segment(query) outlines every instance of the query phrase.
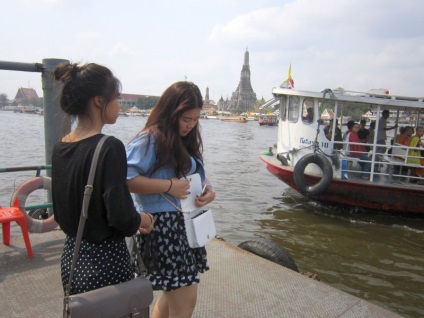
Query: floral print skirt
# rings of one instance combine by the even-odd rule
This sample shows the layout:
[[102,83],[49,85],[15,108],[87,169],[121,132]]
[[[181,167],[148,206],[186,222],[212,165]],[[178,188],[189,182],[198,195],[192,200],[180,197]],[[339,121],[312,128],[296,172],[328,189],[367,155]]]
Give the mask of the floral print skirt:
[[184,218],[181,212],[159,212],[153,214],[155,222],[153,231],[147,235],[141,234],[137,234],[137,245],[141,252],[141,254],[147,273],[147,277],[151,282],[154,289],[159,290],[171,291],[184,286],[188,286],[200,282],[200,278],[199,273],[203,273],[209,269],[206,256],[207,256],[205,247],[199,248],[193,248],[189,247],[185,230]]

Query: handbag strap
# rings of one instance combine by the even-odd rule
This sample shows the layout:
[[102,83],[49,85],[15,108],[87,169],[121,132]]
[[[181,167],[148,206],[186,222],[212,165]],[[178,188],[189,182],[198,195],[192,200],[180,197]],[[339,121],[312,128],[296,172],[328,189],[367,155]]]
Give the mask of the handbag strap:
[[137,275],[139,275],[146,276],[147,272],[147,270],[144,263],[139,249],[137,245],[136,237],[134,234],[132,237],[132,243],[131,256],[134,258],[133,254],[134,255],[135,253],[135,257],[134,262],[135,260],[136,271],[138,268]]
[[93,189],[93,183],[97,164],[100,151],[104,143],[109,136],[105,135],[99,141],[96,147],[92,160],[89,174],[87,184],[85,187],[82,208],[79,222],[77,235],[74,249],[74,253],[68,283],[65,289],[65,296],[69,296],[70,293],[72,280],[74,273],[78,256],[84,228],[87,217],[89,203]]
[[185,212],[173,202],[165,195],[167,194],[161,193],[159,194],[166,200],[175,208],[180,212],[183,213],[188,213],[190,212]]

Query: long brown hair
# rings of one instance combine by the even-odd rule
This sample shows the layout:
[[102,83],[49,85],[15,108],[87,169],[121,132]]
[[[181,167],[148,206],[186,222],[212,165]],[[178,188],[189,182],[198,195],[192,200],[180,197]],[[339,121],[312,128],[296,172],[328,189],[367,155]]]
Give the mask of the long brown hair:
[[150,114],[143,130],[154,136],[155,144],[156,163],[153,170],[155,171],[162,167],[167,166],[173,167],[177,176],[180,177],[185,176],[191,165],[190,156],[202,161],[203,145],[198,122],[186,136],[181,137],[179,133],[179,120],[184,112],[197,108],[201,110],[203,106],[203,101],[201,93],[197,85],[191,82],[181,81],[173,84],[165,90]]

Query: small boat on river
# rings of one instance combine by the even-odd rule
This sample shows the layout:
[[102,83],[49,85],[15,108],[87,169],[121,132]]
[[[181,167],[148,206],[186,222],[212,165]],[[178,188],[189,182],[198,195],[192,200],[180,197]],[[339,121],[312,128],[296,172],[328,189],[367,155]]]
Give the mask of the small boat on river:
[[278,117],[275,115],[261,115],[259,118],[259,125],[262,126],[277,126],[278,124]]
[[222,121],[229,122],[247,123],[247,118],[242,116],[222,116],[218,118]]
[[[391,115],[388,119],[387,127],[393,127],[405,120],[401,114],[407,113],[412,127],[423,126],[421,114],[424,110],[423,98],[390,95],[386,92],[380,93],[361,93],[327,89],[322,92],[313,92],[284,88],[273,88],[274,99],[270,102],[279,103],[280,112],[276,148],[260,155],[261,160],[265,162],[267,170],[292,188],[311,199],[318,201],[390,212],[424,214],[424,190],[423,179],[410,172],[422,166],[410,163],[411,151],[420,149],[392,143],[388,137],[385,144],[377,143],[377,134],[383,110],[389,110]],[[368,159],[364,160],[348,156],[347,145],[352,143],[337,140],[333,132],[329,138],[324,133],[325,125],[332,126],[332,131],[337,131],[336,126],[346,130],[346,115],[353,114],[355,110],[372,110],[376,117],[374,137],[367,143]],[[321,114],[330,114],[338,120],[326,123]],[[366,163],[372,165],[365,179],[361,168]],[[396,139],[397,129],[393,129],[394,135]]]

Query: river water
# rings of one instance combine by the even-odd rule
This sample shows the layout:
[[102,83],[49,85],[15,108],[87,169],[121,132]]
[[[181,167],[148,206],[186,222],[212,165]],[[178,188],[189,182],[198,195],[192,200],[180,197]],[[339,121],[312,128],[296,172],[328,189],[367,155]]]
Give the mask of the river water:
[[[261,237],[273,239],[288,250],[302,272],[316,272],[322,282],[378,305],[406,317],[424,317],[424,217],[394,215],[349,208],[342,209],[316,203],[305,198],[289,188],[266,170],[265,165],[259,158],[259,154],[275,144],[277,136],[277,127],[259,126],[257,121],[244,124],[201,119],[202,135],[204,143],[204,154],[207,173],[217,193],[216,199],[212,206],[219,236],[234,244]],[[39,165],[45,164],[44,142],[44,116],[0,112],[0,126],[2,131],[0,167]],[[146,117],[120,117],[115,125],[105,127],[104,133],[116,136],[126,144],[145,124]],[[34,176],[34,172],[0,173],[0,205],[7,205],[15,187],[28,178]],[[37,193],[42,191],[36,191],[32,197],[38,200]]]

